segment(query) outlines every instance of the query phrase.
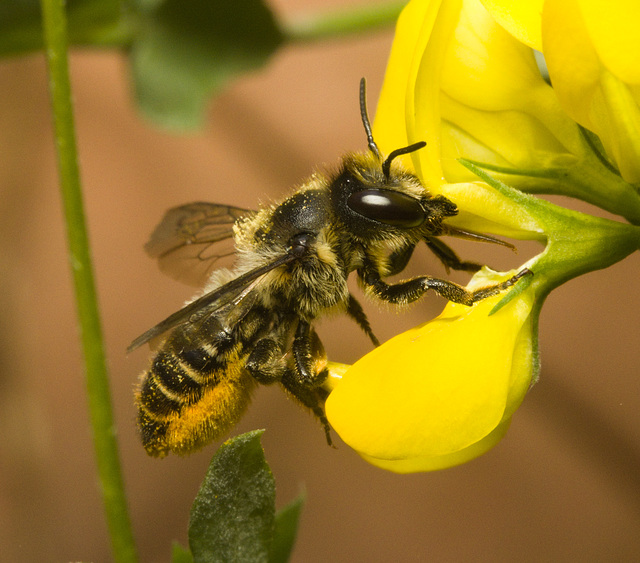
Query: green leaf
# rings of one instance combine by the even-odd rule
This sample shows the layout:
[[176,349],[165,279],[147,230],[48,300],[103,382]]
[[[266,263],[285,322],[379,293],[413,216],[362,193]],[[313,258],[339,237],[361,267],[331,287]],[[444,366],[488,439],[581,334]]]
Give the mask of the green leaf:
[[43,47],[43,41],[40,4],[39,0],[25,0],[21,2],[0,2],[0,55],[10,55]]
[[247,433],[225,442],[215,454],[191,510],[189,529],[189,545],[196,563],[235,561],[268,562],[275,524],[275,481],[265,458],[259,439],[263,431],[259,430]]
[[178,543],[174,541],[172,546],[172,550],[171,563],[194,563],[193,557],[189,549],[185,548]]
[[301,495],[278,512],[276,516],[275,530],[269,559],[269,563],[285,563],[289,560],[295,541],[297,535],[298,523],[300,514],[305,501],[305,496],[303,492]]
[[283,41],[283,36],[272,13],[261,0],[166,0],[162,3],[139,0],[140,16],[139,28],[131,49],[131,63],[137,100],[146,115],[163,126],[172,129],[191,129],[202,126],[208,99],[222,90],[232,78],[241,73],[260,68]]
[[[131,21],[123,0],[68,0],[65,7],[68,21],[69,44],[74,45],[89,45],[100,46],[110,44],[120,44],[129,38],[131,31]],[[39,0],[0,1],[0,56],[14,55],[44,48],[43,41],[40,4]]]
[[[165,128],[177,130],[195,129],[203,124],[208,100],[217,94],[236,76],[264,66],[271,55],[285,40],[273,14],[262,0],[68,0],[66,8],[69,25],[69,44],[76,45],[128,47],[135,93],[140,109],[151,119]],[[42,49],[42,35],[40,5],[38,0],[0,1],[0,57]]]

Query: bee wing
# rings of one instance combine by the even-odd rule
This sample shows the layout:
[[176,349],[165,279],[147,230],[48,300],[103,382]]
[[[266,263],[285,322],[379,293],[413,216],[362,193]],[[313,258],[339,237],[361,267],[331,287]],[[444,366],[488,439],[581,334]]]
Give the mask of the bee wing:
[[237,219],[250,215],[252,211],[230,206],[201,202],[196,202],[169,209],[155,229],[145,247],[146,252],[153,258],[157,259],[161,271],[174,279],[199,288],[205,283],[213,269],[228,266],[235,255],[233,239],[233,226]]
[[[198,310],[194,312],[183,322],[175,326],[175,332],[180,328],[182,339],[178,345],[181,348],[195,349],[210,343],[220,331],[230,331],[231,327],[241,321],[250,310],[256,302],[257,293],[253,290],[260,282],[263,277],[259,277],[245,287],[229,292],[222,296],[215,303],[208,306],[204,305]],[[171,328],[150,336],[149,345],[153,352],[157,351],[164,343]],[[162,323],[151,330],[163,331]],[[133,342],[128,350],[133,349]]]
[[280,266],[296,260],[297,257],[291,254],[285,254],[262,266],[249,271],[241,275],[220,287],[215,289],[190,303],[153,327],[135,339],[127,348],[127,352],[131,352],[140,346],[158,337],[169,330],[193,319],[195,315],[202,314],[208,316],[227,306],[237,305],[255,286],[265,274]]

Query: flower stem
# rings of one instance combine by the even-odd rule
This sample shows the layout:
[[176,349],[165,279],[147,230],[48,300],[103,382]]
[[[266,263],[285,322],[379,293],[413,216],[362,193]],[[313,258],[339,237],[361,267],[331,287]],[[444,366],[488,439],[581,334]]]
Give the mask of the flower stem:
[[102,495],[105,507],[115,561],[133,563],[138,561],[126,503],[115,434],[109,386],[96,293],[84,215],[76,145],[69,75],[67,23],[63,0],[41,0],[44,34],[53,112],[61,192],[69,249],[70,258],[86,373],[86,381],[92,429]]
[[292,42],[309,42],[338,37],[348,36],[357,33],[366,32],[377,28],[394,25],[401,11],[406,4],[406,0],[392,0],[375,5],[367,4],[346,10],[342,7],[340,10],[323,14],[316,14],[300,16],[281,23],[286,38]]

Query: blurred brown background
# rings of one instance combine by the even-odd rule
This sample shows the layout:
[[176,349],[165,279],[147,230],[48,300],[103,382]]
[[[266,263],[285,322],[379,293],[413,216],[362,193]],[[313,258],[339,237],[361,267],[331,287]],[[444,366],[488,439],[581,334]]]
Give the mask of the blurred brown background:
[[[506,439],[487,455],[464,466],[437,473],[399,476],[370,467],[341,442],[336,450],[327,448],[321,427],[275,388],[260,389],[249,412],[233,433],[266,427],[263,444],[277,481],[279,505],[287,503],[303,489],[308,496],[293,561],[634,561],[640,558],[640,386],[638,375],[639,259],[637,255],[603,272],[593,273],[570,283],[550,296],[541,316],[542,378],[516,415]],[[138,116],[132,106],[125,61],[118,53],[74,52],[72,63],[81,167],[126,485],[142,562],[168,562],[172,539],[185,544],[190,506],[215,447],[187,458],[150,459],[140,446],[135,427],[131,388],[148,361],[144,350],[125,356],[130,340],[177,308],[193,291],[163,276],[141,247],[167,207],[200,199],[249,207],[281,195],[323,163],[334,164],[343,151],[366,148],[357,105],[357,80],[367,76],[371,101],[379,92],[392,35],[391,30],[360,38],[283,50],[264,71],[239,80],[212,105],[205,132],[191,136],[175,136],[156,130]],[[0,63],[0,561],[110,561],[110,551],[96,478],[54,157],[46,73],[41,54]],[[320,331],[332,359],[351,362],[369,347],[355,324],[337,318],[321,324]],[[436,315],[444,303],[431,295],[402,316],[366,305],[374,328],[384,340],[401,329]],[[500,267],[515,267],[536,249],[522,246],[517,256],[501,248],[483,248],[460,246],[464,254]],[[275,7],[283,14],[327,6],[325,1],[280,0]],[[416,259],[415,270],[445,275],[436,260],[424,253]]]

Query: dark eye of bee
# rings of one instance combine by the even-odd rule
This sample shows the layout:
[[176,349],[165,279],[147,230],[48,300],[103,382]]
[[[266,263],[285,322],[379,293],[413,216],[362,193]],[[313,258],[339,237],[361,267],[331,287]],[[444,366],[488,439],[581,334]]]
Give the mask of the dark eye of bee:
[[395,191],[375,189],[368,189],[352,193],[347,200],[348,207],[355,212],[371,220],[386,224],[403,228],[411,228],[420,226],[425,221],[426,215],[424,209],[416,199]]

